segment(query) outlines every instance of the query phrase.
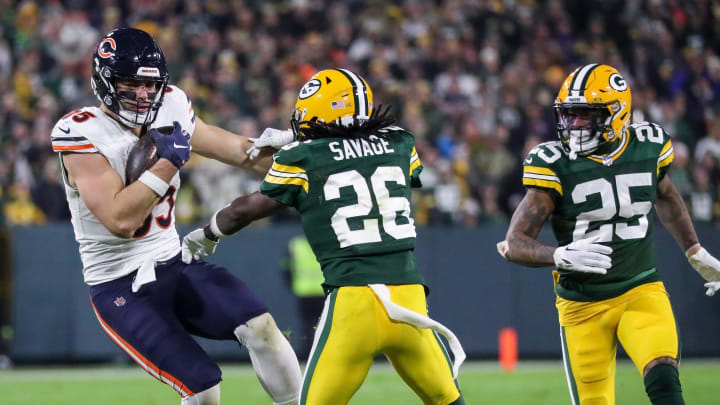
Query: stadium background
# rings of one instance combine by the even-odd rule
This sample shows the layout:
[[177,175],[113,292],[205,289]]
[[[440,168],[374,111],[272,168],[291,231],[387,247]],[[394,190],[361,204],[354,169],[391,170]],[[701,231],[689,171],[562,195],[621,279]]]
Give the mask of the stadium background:
[[[13,357],[13,348],[52,348],[58,337],[38,333],[30,320],[54,318],[61,329],[68,318],[81,323],[59,350],[14,357],[18,362],[73,361],[98,357],[74,355],[67,345],[83,346],[77,335],[88,334],[112,349],[92,320],[80,274],[79,262],[55,155],[50,146],[49,130],[61,115],[77,107],[98,103],[89,87],[90,55],[100,36],[118,26],[134,26],[148,31],[164,48],[173,82],[189,93],[197,113],[207,122],[250,136],[267,127],[286,128],[299,87],[319,68],[343,66],[363,74],[374,90],[376,103],[391,104],[401,126],[413,131],[424,166],[423,187],[412,198],[421,240],[421,268],[437,284],[429,302],[436,316],[480,341],[477,357],[492,357],[496,350],[497,326],[518,326],[518,316],[532,320],[520,333],[521,353],[533,357],[559,357],[548,272],[523,270],[500,261],[492,248],[524,191],[520,183],[522,157],[536,143],[556,139],[551,104],[564,77],[581,63],[602,62],[615,66],[627,79],[633,92],[633,122],[648,120],[661,124],[673,138],[675,158],[670,174],[685,200],[710,252],[720,253],[717,231],[720,221],[720,3],[708,0],[562,1],[519,0],[381,1],[182,1],[170,0],[28,1],[0,0],[0,352]],[[720,350],[711,344],[720,334],[711,323],[720,312],[720,303],[702,296],[701,282],[666,233],[660,233],[658,248],[688,354],[719,357]],[[260,178],[197,156],[181,171],[184,185],[176,205],[176,219],[187,231],[235,196],[257,190]],[[271,274],[280,264],[259,258],[262,244],[246,245],[254,240],[272,241],[280,247],[297,229],[297,218],[288,211],[247,231],[218,259],[239,270],[244,277],[255,277],[246,267]],[[280,279],[261,275],[275,313],[293,305]],[[452,287],[465,284],[485,284],[492,303]],[[554,337],[533,352],[532,332]],[[64,306],[63,317],[46,310]],[[293,310],[284,313],[291,325]],[[246,249],[239,258],[230,252]]]

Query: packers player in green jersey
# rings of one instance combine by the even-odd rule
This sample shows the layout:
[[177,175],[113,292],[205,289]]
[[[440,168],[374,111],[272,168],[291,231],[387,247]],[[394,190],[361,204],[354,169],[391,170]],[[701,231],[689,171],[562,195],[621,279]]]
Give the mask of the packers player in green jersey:
[[[315,74],[300,90],[291,123],[295,141],[281,148],[274,156],[274,162],[258,192],[236,199],[213,216],[207,227],[193,231],[183,239],[185,259],[200,258],[214,252],[218,238],[234,233],[254,220],[267,216],[286,206],[294,207],[299,211],[306,236],[322,268],[327,295],[306,368],[299,403],[305,405],[345,405],[363,382],[376,355],[384,354],[405,381],[427,405],[465,404],[455,379],[465,355],[460,344],[450,330],[427,316],[425,286],[416,264],[414,252],[416,233],[410,207],[411,187],[419,187],[422,167],[412,134],[392,125],[394,121],[387,108],[373,107],[372,91],[363,78],[347,69],[328,69]],[[288,135],[282,131],[266,131],[266,136],[256,140],[256,146],[279,146]],[[444,334],[455,357],[453,362],[436,333]]]
[[[505,240],[498,244],[498,252],[510,261],[532,267],[557,266],[554,276],[565,369],[573,404],[609,405],[615,402],[615,360],[617,344],[621,343],[643,377],[648,396],[654,405],[684,403],[678,375],[679,344],[675,321],[667,293],[656,269],[653,234],[653,209],[689,258],[690,264],[705,278],[708,296],[714,294],[720,286],[720,263],[701,246],[683,201],[667,173],[673,158],[671,138],[659,125],[645,122],[630,125],[631,93],[627,82],[615,68],[600,64],[588,64],[578,68],[564,81],[554,105],[557,117],[559,141],[543,143],[534,148],[524,161],[523,184],[529,189],[513,215]],[[543,225],[549,218],[559,247],[545,245],[535,240]]]

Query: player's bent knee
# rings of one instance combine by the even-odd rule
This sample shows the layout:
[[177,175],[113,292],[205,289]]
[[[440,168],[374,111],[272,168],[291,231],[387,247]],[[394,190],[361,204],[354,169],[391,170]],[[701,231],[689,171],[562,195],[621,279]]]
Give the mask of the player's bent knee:
[[678,364],[677,360],[671,357],[664,356],[666,357],[659,357],[652,360],[644,367],[643,373],[643,377],[647,376],[648,372],[657,365],[661,364],[665,364],[670,365],[678,369]]
[[282,343],[284,337],[278,328],[272,316],[266,312],[249,320],[244,324],[237,327],[234,331],[235,336],[246,348],[251,349],[270,348]]
[[234,332],[239,342],[247,348],[255,371],[263,387],[272,398],[273,404],[282,405],[293,405],[297,403],[302,381],[301,371],[296,357],[288,341],[280,331],[271,315],[266,312],[237,327]]
[[653,405],[675,405],[684,404],[678,370],[674,365],[663,362],[660,362],[648,370],[647,374],[644,378],[646,392]]
[[613,376],[607,366],[605,366],[607,358],[606,354],[602,350],[590,350],[582,353],[577,360],[572,362],[572,372],[578,382],[585,384],[602,384]]
[[582,372],[578,373],[577,378],[581,383],[585,384],[589,384],[602,383],[610,378],[610,374],[608,370],[600,369],[587,369]]
[[217,384],[203,391],[197,393],[191,396],[185,397],[181,400],[181,405],[220,405],[220,388],[219,384]]

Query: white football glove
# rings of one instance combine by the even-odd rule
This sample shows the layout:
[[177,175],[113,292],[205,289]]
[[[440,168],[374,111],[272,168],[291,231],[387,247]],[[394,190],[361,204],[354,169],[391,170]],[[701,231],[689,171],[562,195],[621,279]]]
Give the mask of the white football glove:
[[189,233],[183,238],[182,247],[182,261],[188,265],[194,257],[195,260],[200,260],[215,252],[218,242],[208,239],[205,235],[203,228],[199,228]]
[[720,261],[707,252],[702,246],[698,251],[687,258],[692,267],[708,282],[703,285],[707,288],[706,295],[713,296],[720,288]]
[[611,247],[595,243],[597,238],[593,239],[576,241],[564,246],[561,246],[556,249],[553,255],[554,262],[558,269],[600,274],[606,274],[608,269],[610,269],[612,264],[610,255],[613,250]]
[[280,130],[272,128],[266,128],[258,138],[249,138],[249,141],[254,144],[246,152],[251,160],[255,159],[260,153],[262,148],[266,147],[270,147],[275,149],[279,149],[288,144],[294,141],[294,134],[290,129],[284,130]]
[[506,255],[509,250],[509,246],[508,241],[505,240],[501,241],[496,244],[496,248],[498,252],[503,258],[507,260],[507,259]]

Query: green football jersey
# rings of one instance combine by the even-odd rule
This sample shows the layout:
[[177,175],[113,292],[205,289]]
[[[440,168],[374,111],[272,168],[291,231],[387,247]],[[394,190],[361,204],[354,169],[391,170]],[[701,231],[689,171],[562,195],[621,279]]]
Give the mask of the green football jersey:
[[274,155],[274,163],[261,185],[260,192],[286,205],[295,207],[299,211],[305,234],[322,268],[326,286],[366,285],[373,283],[396,284],[409,284],[424,283],[417,268],[413,252],[416,234],[410,206],[411,186],[420,187],[419,173],[423,168],[415,149],[413,135],[398,127],[388,127],[379,131],[383,137],[371,136],[367,139],[329,138],[295,142],[284,147]]
[[653,215],[658,183],[665,175],[674,156],[670,138],[659,125],[644,122],[632,125],[622,135],[613,151],[603,156],[593,155],[570,160],[559,141],[547,142],[536,146],[524,160],[523,185],[549,191],[555,202],[555,209],[550,218],[553,231],[559,246],[583,239],[593,239],[612,248],[612,266],[605,275],[559,270],[560,276],[556,289],[559,296],[576,301],[595,301],[617,296],[638,285],[659,280],[656,270],[653,231]]

